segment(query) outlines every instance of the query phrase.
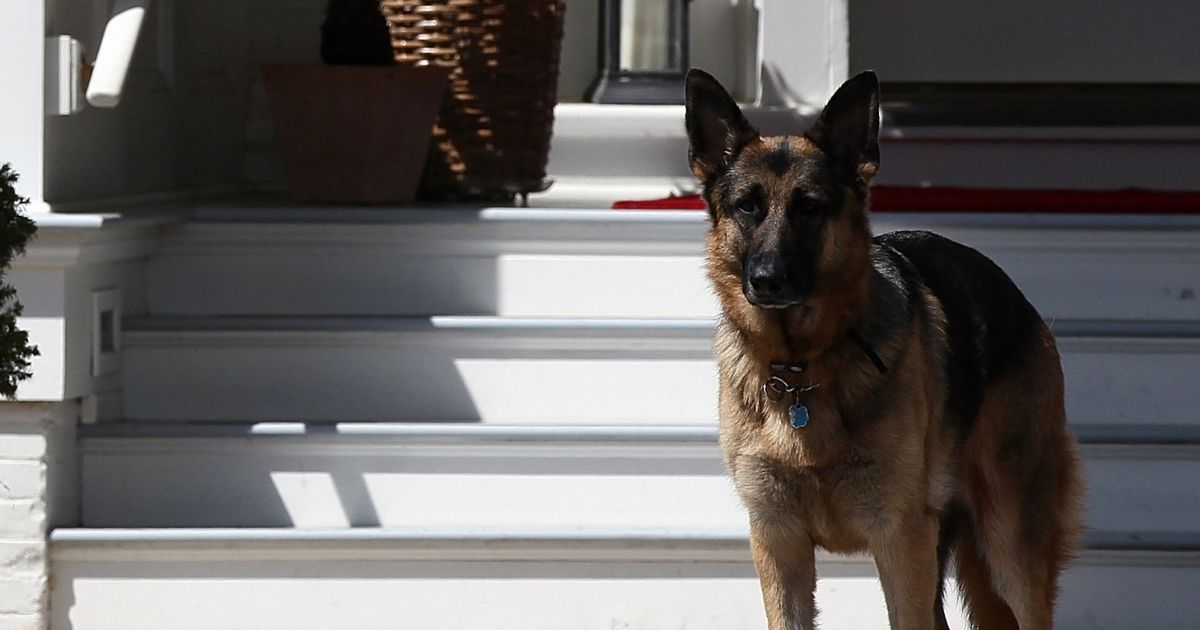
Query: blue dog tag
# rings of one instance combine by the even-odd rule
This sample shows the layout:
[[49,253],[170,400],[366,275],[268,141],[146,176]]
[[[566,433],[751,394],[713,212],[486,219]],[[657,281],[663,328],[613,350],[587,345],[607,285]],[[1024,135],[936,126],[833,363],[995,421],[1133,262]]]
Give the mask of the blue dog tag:
[[807,408],[797,400],[789,408],[789,415],[791,426],[798,429],[803,428],[809,423],[809,413]]

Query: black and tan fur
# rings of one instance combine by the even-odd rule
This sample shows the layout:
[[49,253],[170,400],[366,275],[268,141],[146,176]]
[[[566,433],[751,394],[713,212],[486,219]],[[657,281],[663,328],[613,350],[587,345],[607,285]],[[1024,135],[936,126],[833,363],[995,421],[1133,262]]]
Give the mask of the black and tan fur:
[[[701,182],[712,219],[708,239],[708,273],[724,312],[714,343],[720,378],[720,435],[726,463],[750,517],[751,544],[771,630],[814,628],[814,549],[872,553],[881,579],[891,626],[907,630],[944,628],[943,581],[952,559],[970,619],[980,629],[1040,630],[1052,627],[1058,576],[1070,556],[1080,528],[1081,481],[1074,443],[1066,428],[1060,362],[1053,337],[1032,306],[998,266],[974,250],[927,232],[896,232],[872,238],[868,213],[869,184],[878,167],[879,90],[874,73],[856,75],[840,88],[804,136],[761,138],[726,92],[710,75],[693,69],[686,85],[691,168]],[[788,401],[772,402],[762,392],[774,362],[806,367],[783,377],[796,387],[816,387],[799,395],[812,417],[807,427],[793,428],[786,417]]]

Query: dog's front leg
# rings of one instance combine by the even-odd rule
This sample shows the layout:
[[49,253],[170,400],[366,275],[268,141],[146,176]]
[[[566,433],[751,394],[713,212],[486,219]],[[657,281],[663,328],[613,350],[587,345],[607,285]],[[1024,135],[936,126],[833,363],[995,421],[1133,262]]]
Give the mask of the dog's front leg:
[[885,597],[890,624],[892,630],[933,630],[938,626],[934,607],[937,600],[938,578],[937,544],[938,526],[936,518],[927,514],[913,516],[897,524],[896,528],[880,539],[873,541],[872,549]]
[[808,535],[775,523],[752,519],[751,526],[751,548],[763,595],[769,630],[811,630],[815,628],[815,611],[814,593],[816,584],[814,546]]

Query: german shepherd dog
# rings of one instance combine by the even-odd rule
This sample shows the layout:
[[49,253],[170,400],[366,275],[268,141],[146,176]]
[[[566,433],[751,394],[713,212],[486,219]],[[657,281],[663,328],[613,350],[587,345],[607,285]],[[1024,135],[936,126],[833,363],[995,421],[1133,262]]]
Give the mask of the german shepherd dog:
[[814,628],[815,546],[837,553],[871,552],[881,581],[891,627],[907,630],[946,628],[942,586],[951,557],[971,622],[980,629],[1051,629],[1058,577],[1072,553],[1081,525],[1081,480],[1074,442],[1066,428],[1061,367],[1053,336],[1032,305],[999,267],[975,250],[928,232],[904,231],[872,237],[868,214],[869,185],[879,166],[879,85],[873,72],[858,74],[842,85],[803,136],[761,137],[721,85],[707,73],[694,69],[687,76],[686,111],[690,167],[701,183],[711,218],[707,241],[707,272],[724,311],[713,343],[719,367],[720,436],[725,462],[749,515],[751,547],[771,630]]

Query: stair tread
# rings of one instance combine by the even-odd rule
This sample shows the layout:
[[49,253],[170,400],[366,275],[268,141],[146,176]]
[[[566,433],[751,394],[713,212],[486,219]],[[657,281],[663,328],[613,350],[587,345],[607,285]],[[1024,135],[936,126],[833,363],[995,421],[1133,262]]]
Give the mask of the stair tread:
[[[262,528],[57,528],[50,533],[50,541],[60,545],[99,543],[243,543],[266,542],[293,543],[390,543],[437,541],[447,543],[474,541],[495,543],[550,542],[578,544],[601,543],[630,544],[674,543],[744,547],[748,540],[746,530],[723,530],[697,526],[686,529],[644,528],[598,528],[556,529],[534,528],[456,529],[352,528],[328,529]],[[1200,552],[1200,531],[1094,531],[1084,532],[1083,548],[1097,551],[1145,551]]]
[[297,204],[289,200],[265,196],[243,200],[229,200],[193,206],[189,216],[191,222],[199,223],[365,224],[443,224],[466,223],[477,224],[500,223],[608,223],[705,224],[707,215],[701,212],[621,211],[599,206],[592,208],[564,207],[523,208],[482,204],[458,204],[392,207],[375,207]]
[[[709,425],[531,425],[460,423],[364,422],[327,423],[323,422],[267,422],[245,423],[195,422],[115,422],[81,427],[79,432],[81,439],[216,439],[227,438],[343,440],[365,439],[377,443],[382,439],[478,443],[545,442],[716,445],[717,429]],[[1157,424],[1090,424],[1071,427],[1079,441],[1083,445],[1190,446],[1200,447],[1200,426]]]
[[[594,208],[562,207],[521,208],[517,207],[460,204],[369,208],[328,204],[300,204],[283,197],[265,195],[256,197],[203,201],[193,204],[187,216],[192,223],[384,224],[441,223],[610,223],[707,224],[707,214],[699,211],[660,211],[614,210],[598,205]],[[977,213],[888,213],[877,217],[876,223],[908,225],[959,227],[1114,229],[1194,229],[1200,226],[1200,217],[1185,215],[1126,214]]]
[[[310,332],[352,331],[357,332],[439,332],[504,331],[548,334],[575,331],[624,334],[637,333],[710,334],[716,322],[715,318],[587,318],[513,317],[489,315],[379,316],[203,316],[172,315],[124,317],[122,322],[124,331],[133,333],[148,332],[269,332],[273,331]],[[1049,323],[1058,337],[1113,337],[1191,339],[1200,338],[1200,321],[1055,319]]]
[[123,329],[132,332],[169,332],[208,331],[225,332],[278,330],[322,332],[337,331],[430,331],[468,332],[473,331],[541,331],[572,330],[592,332],[610,331],[621,332],[637,331],[711,334],[714,323],[712,318],[530,318],[476,315],[447,315],[443,316],[369,316],[365,317],[257,316],[169,316],[127,317],[123,319]]

